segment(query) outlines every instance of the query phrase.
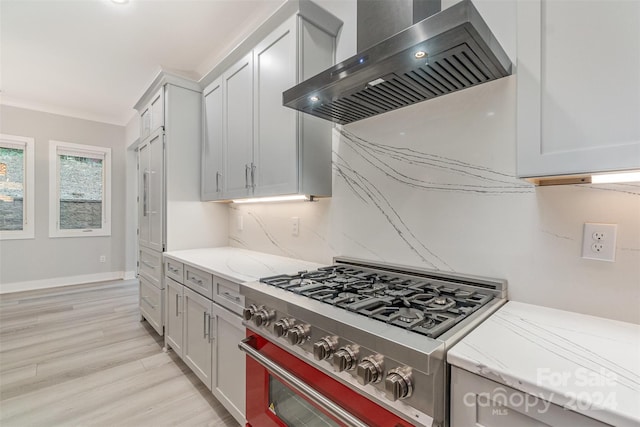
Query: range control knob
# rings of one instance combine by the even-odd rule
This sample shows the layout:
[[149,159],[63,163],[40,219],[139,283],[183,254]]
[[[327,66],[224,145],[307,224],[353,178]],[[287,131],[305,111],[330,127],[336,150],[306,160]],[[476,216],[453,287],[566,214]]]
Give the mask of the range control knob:
[[413,391],[411,368],[405,367],[393,369],[387,374],[385,381],[385,394],[388,399],[394,401],[410,397]]
[[383,376],[383,355],[374,355],[363,358],[361,362],[357,365],[356,370],[357,381],[362,385],[372,384],[380,382]]
[[292,319],[284,318],[274,323],[273,328],[274,332],[277,337],[282,337],[286,335],[289,328],[293,326],[294,320]]
[[345,346],[336,351],[333,355],[332,363],[335,370],[339,372],[346,370],[350,370],[354,368],[357,362],[358,350],[355,346]]
[[306,340],[310,333],[310,326],[306,324],[300,324],[292,327],[288,329],[287,334],[287,339],[291,345],[302,345]]
[[258,309],[255,304],[251,304],[250,306],[243,309],[243,318],[247,321],[251,320],[254,314]]
[[335,350],[337,346],[337,340],[335,337],[327,336],[313,344],[313,348],[314,358],[319,361],[328,359],[332,354]]
[[253,323],[258,327],[263,326],[268,326],[271,321],[275,319],[275,311],[271,310],[268,310],[265,308],[258,309],[253,315],[252,318]]

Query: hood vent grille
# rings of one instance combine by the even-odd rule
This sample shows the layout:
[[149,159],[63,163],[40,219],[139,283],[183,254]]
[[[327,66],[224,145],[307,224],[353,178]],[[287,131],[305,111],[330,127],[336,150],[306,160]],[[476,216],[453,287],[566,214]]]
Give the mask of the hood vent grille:
[[319,74],[282,93],[284,105],[315,116],[341,124],[350,123],[497,79],[511,74],[511,62],[470,1],[464,1],[426,19],[320,74]]
[[480,84],[502,77],[491,72],[465,43],[464,44],[446,52],[429,59],[427,64],[408,71],[400,75],[392,74],[385,77],[383,82],[337,99],[332,102],[324,103],[312,109],[309,113],[338,123],[345,124],[364,119],[379,114]]

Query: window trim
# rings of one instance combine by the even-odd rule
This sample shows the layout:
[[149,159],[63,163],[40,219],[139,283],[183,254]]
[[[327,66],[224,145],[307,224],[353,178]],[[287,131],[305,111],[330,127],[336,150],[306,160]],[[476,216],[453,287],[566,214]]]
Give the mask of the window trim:
[[0,134],[0,145],[15,147],[23,147],[24,153],[24,162],[23,185],[24,192],[23,207],[23,230],[0,230],[0,240],[35,239],[35,210],[35,139],[31,137],[27,137],[4,134]]
[[[49,237],[53,238],[62,237],[86,237],[111,236],[111,148],[66,142],[62,141],[50,140],[49,143]],[[59,168],[58,153],[59,149],[66,151],[72,151],[79,156],[94,157],[97,155],[104,156],[103,167],[103,188],[102,211],[102,227],[100,228],[69,230],[59,228],[60,204],[59,183]]]

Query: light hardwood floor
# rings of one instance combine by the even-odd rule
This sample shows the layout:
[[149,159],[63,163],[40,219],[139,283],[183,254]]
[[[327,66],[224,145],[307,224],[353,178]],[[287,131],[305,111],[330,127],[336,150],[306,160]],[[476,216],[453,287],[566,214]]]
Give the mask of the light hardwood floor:
[[141,322],[138,307],[138,286],[135,280],[102,283],[0,295],[0,423],[1,427],[20,426],[214,426],[237,427],[237,423],[182,361],[172,352],[162,352],[163,341],[146,322]]

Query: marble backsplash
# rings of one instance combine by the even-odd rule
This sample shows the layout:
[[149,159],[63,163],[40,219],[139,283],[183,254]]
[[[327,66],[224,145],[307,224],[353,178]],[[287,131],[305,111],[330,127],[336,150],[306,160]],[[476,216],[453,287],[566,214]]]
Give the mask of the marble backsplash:
[[[312,202],[230,205],[230,245],[327,264],[338,255],[507,279],[509,283],[509,299],[640,324],[640,184],[584,185],[537,187],[515,177],[515,76],[334,129],[333,146],[333,197]],[[586,221],[619,224],[615,263],[581,259],[583,225]],[[299,217],[300,231],[298,236],[292,236],[291,217]],[[243,230],[239,230],[238,218],[242,217]]]

